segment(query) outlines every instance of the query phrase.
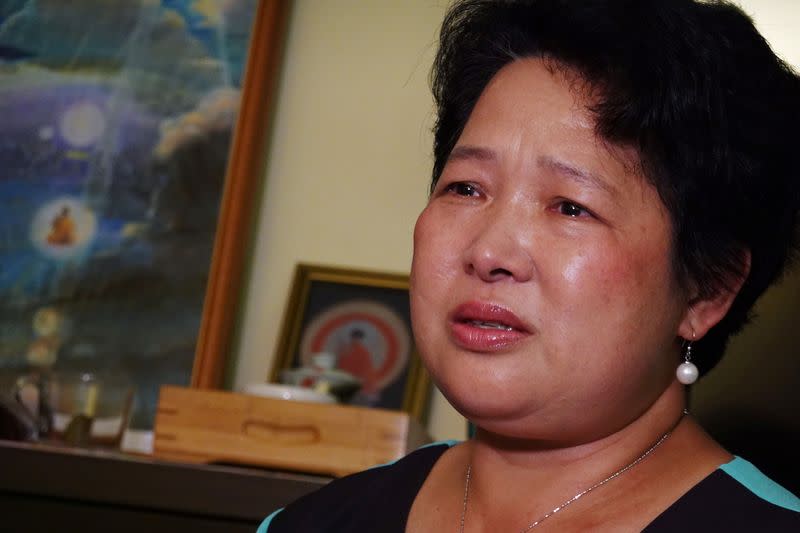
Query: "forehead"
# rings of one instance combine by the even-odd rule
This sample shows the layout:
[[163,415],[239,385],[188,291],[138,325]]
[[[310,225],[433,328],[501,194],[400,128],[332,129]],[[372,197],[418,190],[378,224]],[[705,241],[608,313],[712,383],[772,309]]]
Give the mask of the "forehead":
[[546,113],[547,116],[559,117],[573,125],[593,130],[596,125],[589,107],[597,102],[590,85],[582,80],[576,71],[545,58],[532,57],[514,60],[503,67],[493,76],[484,88],[473,112],[480,112],[481,106],[493,106],[497,112],[501,107],[513,112],[512,115],[524,121],[526,112]]
[[632,147],[611,143],[597,134],[595,115],[591,109],[599,100],[598,92],[575,71],[550,60],[539,58],[525,58],[513,61],[501,69],[487,84],[474,108],[449,158],[460,157],[463,153],[462,146],[466,145],[484,148],[498,157],[532,158],[551,167],[565,161],[574,162],[575,168],[587,170],[586,175],[607,174],[616,181],[642,183],[643,174],[638,150]]

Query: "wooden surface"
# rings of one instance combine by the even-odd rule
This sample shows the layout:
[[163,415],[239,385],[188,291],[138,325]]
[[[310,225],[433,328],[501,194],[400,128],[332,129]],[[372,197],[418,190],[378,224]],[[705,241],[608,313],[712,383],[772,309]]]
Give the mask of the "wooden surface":
[[236,467],[180,464],[111,452],[84,450],[44,445],[0,441],[0,531],[19,532],[134,532],[253,532],[266,515],[301,496],[326,484],[329,478]]
[[417,422],[404,412],[336,405],[315,404],[264,398],[235,393],[164,386],[161,390],[154,432],[155,456],[195,462],[220,462],[258,465],[283,469],[340,476],[397,459],[430,440]]

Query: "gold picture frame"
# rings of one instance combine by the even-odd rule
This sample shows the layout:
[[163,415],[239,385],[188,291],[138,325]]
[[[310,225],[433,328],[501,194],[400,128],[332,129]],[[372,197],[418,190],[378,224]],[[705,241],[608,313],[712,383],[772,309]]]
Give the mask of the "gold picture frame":
[[355,405],[401,410],[422,421],[427,406],[430,378],[419,357],[413,341],[408,297],[409,275],[302,263],[297,265],[280,332],[275,360],[268,380],[277,383],[283,370],[302,366],[310,354],[320,350],[335,353],[338,365],[362,378],[365,384],[354,400]]

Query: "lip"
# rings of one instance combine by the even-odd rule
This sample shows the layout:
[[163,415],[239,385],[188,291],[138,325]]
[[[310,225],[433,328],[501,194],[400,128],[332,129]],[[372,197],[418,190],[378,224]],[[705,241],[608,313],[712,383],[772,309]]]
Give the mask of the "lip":
[[[510,310],[500,305],[488,302],[470,301],[459,305],[449,314],[448,320],[451,336],[456,345],[469,351],[487,353],[501,351],[523,340],[532,334],[533,329]],[[488,322],[502,324],[507,329],[481,327],[473,323],[473,321]]]

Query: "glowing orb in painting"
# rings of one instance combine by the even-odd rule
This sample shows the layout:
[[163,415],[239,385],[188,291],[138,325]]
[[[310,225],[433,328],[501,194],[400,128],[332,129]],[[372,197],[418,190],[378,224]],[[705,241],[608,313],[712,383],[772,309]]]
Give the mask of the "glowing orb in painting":
[[42,206],[36,213],[33,219],[30,236],[33,243],[39,251],[50,257],[58,259],[66,259],[74,256],[84,251],[91,242],[96,233],[97,223],[95,215],[80,201],[71,197],[61,197]]
[[54,127],[50,126],[42,126],[38,131],[38,136],[40,140],[45,141],[51,140],[55,136],[55,131]]
[[337,368],[355,375],[363,381],[362,392],[370,394],[380,391],[399,377],[405,368],[410,355],[411,338],[406,323],[392,309],[378,302],[363,300],[355,300],[332,306],[314,318],[305,330],[300,345],[300,361],[305,366],[310,366],[312,354],[323,352],[336,354]]
[[103,134],[106,128],[106,120],[103,112],[97,105],[87,102],[81,102],[73,105],[66,110],[60,119],[59,128],[61,135],[67,143],[74,147],[81,148],[87,147],[95,143]]
[[32,323],[33,329],[37,336],[46,337],[54,336],[63,329],[64,319],[63,315],[54,307],[44,307],[39,309],[34,313]]

